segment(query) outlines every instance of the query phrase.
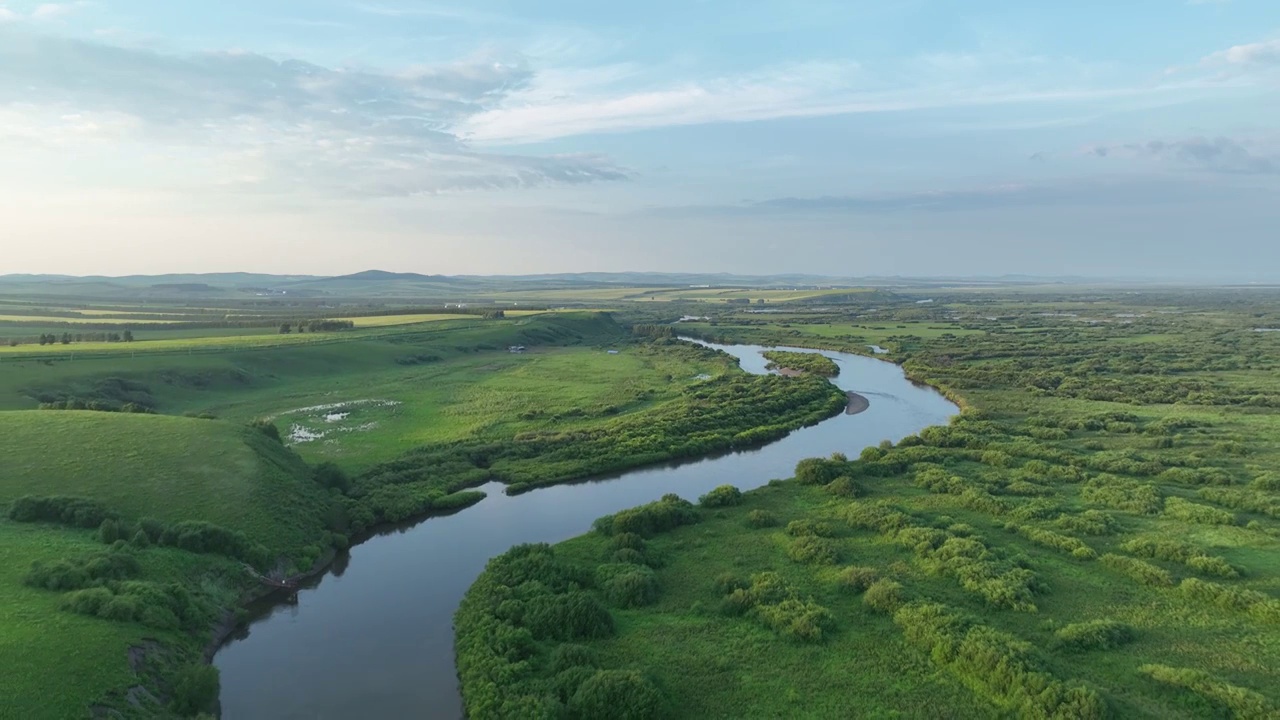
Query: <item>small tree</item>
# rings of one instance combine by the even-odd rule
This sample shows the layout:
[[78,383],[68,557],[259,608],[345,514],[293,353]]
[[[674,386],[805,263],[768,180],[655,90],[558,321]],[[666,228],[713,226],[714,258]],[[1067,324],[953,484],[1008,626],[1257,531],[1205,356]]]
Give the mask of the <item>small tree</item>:
[[282,323],[279,329],[279,334],[288,334],[292,331],[292,327],[290,323]]
[[131,330],[125,330],[123,333],[123,342],[134,342],[134,336]]

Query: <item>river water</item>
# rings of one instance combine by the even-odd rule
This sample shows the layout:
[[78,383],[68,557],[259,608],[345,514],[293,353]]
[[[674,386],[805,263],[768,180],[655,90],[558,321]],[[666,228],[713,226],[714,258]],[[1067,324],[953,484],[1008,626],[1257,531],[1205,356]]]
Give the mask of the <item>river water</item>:
[[[944,423],[959,410],[934,390],[908,382],[899,366],[862,356],[821,351],[839,364],[842,373],[833,380],[841,389],[859,392],[871,402],[868,410],[855,416],[842,414],[758,449],[681,463],[644,468],[586,482],[552,487],[507,497],[497,482],[482,487],[488,498],[452,516],[433,518],[373,537],[342,556],[331,571],[298,594],[297,603],[269,609],[217,653],[214,662],[221,672],[221,706],[224,719],[461,718],[462,710],[454,664],[452,618],[461,598],[490,558],[519,543],[561,541],[586,532],[597,517],[656,500],[668,492],[693,500],[716,486],[728,483],[747,490],[790,475],[799,459],[842,452],[854,457],[865,447],[911,435],[928,426]],[[708,345],[735,355],[748,373],[765,373],[764,347]]]

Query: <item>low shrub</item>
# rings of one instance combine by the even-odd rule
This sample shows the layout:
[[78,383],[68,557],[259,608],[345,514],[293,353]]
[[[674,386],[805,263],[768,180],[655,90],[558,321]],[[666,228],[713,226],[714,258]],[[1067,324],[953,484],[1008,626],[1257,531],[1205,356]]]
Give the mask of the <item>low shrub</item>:
[[861,486],[849,476],[840,476],[825,486],[824,490],[828,493],[838,497],[853,498],[863,495],[865,492]]
[[1180,541],[1145,538],[1136,538],[1120,546],[1124,551],[1141,557],[1177,562],[1202,573],[1227,578],[1238,578],[1240,573],[1223,558],[1209,555],[1195,546]]
[[863,595],[863,601],[865,605],[873,610],[884,613],[894,613],[905,601],[905,591],[902,585],[895,581],[887,579],[881,579],[873,582],[867,587]]
[[1099,557],[1099,561],[1106,567],[1121,573],[1142,584],[1160,587],[1171,587],[1175,583],[1172,575],[1164,569],[1135,558],[1110,553],[1106,553]]
[[1120,530],[1120,525],[1111,514],[1102,511],[1090,509],[1079,513],[1061,515],[1056,521],[1058,528],[1093,536],[1104,536],[1114,534]]
[[640,607],[651,604],[657,600],[659,593],[659,588],[656,576],[653,570],[647,566],[638,564],[620,564],[600,567],[610,569],[597,573],[597,581],[606,599],[612,604],[626,608]]
[[1186,689],[1214,702],[1227,706],[1237,718],[1263,720],[1276,717],[1280,712],[1272,702],[1260,693],[1228,683],[1199,670],[1179,668],[1156,664],[1148,664],[1140,667],[1139,672],[1160,683]]
[[1166,500],[1164,514],[1168,517],[1194,523],[1212,525],[1236,525],[1236,518],[1232,513],[1205,505],[1190,502],[1179,497],[1171,497]]
[[619,720],[655,720],[665,715],[667,711],[666,699],[653,683],[638,672],[619,670],[600,670],[581,684],[568,703],[568,708],[572,717],[581,719],[608,718]]
[[861,593],[865,591],[879,579],[879,573],[875,568],[858,566],[850,566],[840,572],[840,583],[855,593]]
[[740,505],[743,500],[743,496],[740,490],[734,486],[730,485],[722,485],[712,490],[699,498],[699,504],[705,508],[714,508]]
[[786,528],[786,533],[794,537],[812,536],[826,538],[833,537],[836,533],[835,527],[830,523],[823,521],[816,521],[808,519],[802,519],[789,522]]
[[1119,622],[1108,620],[1094,620],[1085,622],[1069,624],[1056,631],[1055,636],[1059,646],[1076,650],[1110,650],[1133,641],[1135,637],[1133,629],[1129,626]]
[[1009,523],[1005,525],[1005,529],[1018,534],[1038,545],[1055,549],[1071,554],[1074,558],[1089,560],[1097,557],[1097,553],[1085,543],[1077,538],[1057,533],[1032,526]]
[[682,526],[698,522],[700,517],[693,504],[673,494],[669,494],[656,502],[623,511],[597,519],[592,528],[599,533],[610,536],[621,533],[631,533],[646,537]]
[[93,529],[98,528],[107,520],[117,520],[119,516],[105,507],[102,503],[88,498],[55,496],[42,497],[36,496],[25,496],[17,499],[10,506],[8,518],[16,522],[51,522],[78,528]]
[[835,542],[829,539],[813,535],[802,535],[792,540],[788,547],[788,556],[797,563],[830,565],[837,563],[839,554],[838,547]]
[[767,511],[758,509],[755,509],[748,512],[746,518],[746,524],[750,527],[759,529],[776,526],[779,521],[773,514]]

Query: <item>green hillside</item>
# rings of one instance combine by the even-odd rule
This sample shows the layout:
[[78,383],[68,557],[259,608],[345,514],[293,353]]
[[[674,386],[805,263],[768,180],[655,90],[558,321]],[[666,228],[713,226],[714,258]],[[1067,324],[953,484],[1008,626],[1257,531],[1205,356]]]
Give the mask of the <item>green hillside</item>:
[[8,503],[23,495],[84,497],[94,499],[128,519],[151,517],[167,523],[198,519],[242,532],[276,552],[284,552],[318,541],[324,529],[318,520],[327,501],[324,491],[310,480],[310,470],[297,456],[256,430],[220,421],[167,416],[69,411],[18,411],[0,413],[0,432],[7,448],[6,471],[0,478],[0,503]]

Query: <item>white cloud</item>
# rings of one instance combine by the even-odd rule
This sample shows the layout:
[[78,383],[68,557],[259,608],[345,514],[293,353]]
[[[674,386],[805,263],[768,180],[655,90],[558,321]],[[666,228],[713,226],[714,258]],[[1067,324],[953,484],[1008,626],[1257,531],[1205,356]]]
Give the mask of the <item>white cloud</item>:
[[1105,88],[1081,86],[1026,88],[1006,86],[968,86],[961,84],[889,90],[880,89],[864,90],[837,81],[841,65],[810,65],[800,69],[785,69],[760,76],[717,79],[628,92],[609,92],[551,97],[546,92],[524,91],[511,94],[499,105],[464,119],[458,126],[461,136],[477,141],[524,143],[588,133],[626,131],[658,127],[824,116],[1017,103],[1063,102],[1159,94],[1180,89],[1175,86]]
[[1248,66],[1280,66],[1280,39],[1247,44],[1237,45],[1222,51],[1216,52],[1206,57],[1203,62],[1212,65]]
[[1251,175],[1263,175],[1280,174],[1280,154],[1274,144],[1243,141],[1225,137],[1207,138],[1203,136],[1176,140],[1154,140],[1142,143],[1105,144],[1086,147],[1085,153],[1101,158],[1117,157],[1171,162],[1199,170],[1230,174]]
[[[530,72],[520,64],[482,57],[448,65],[415,67],[400,73],[328,68],[296,60],[277,60],[245,51],[176,55],[14,32],[0,36],[0,139],[22,137],[56,145],[114,132],[115,141],[131,141],[188,153],[202,150],[221,167],[218,176],[255,179],[254,185],[266,188],[317,188],[332,192],[381,196],[622,179],[628,174],[598,155],[537,157],[477,152],[456,136],[451,129],[529,82]],[[31,118],[43,118],[35,128]]]

